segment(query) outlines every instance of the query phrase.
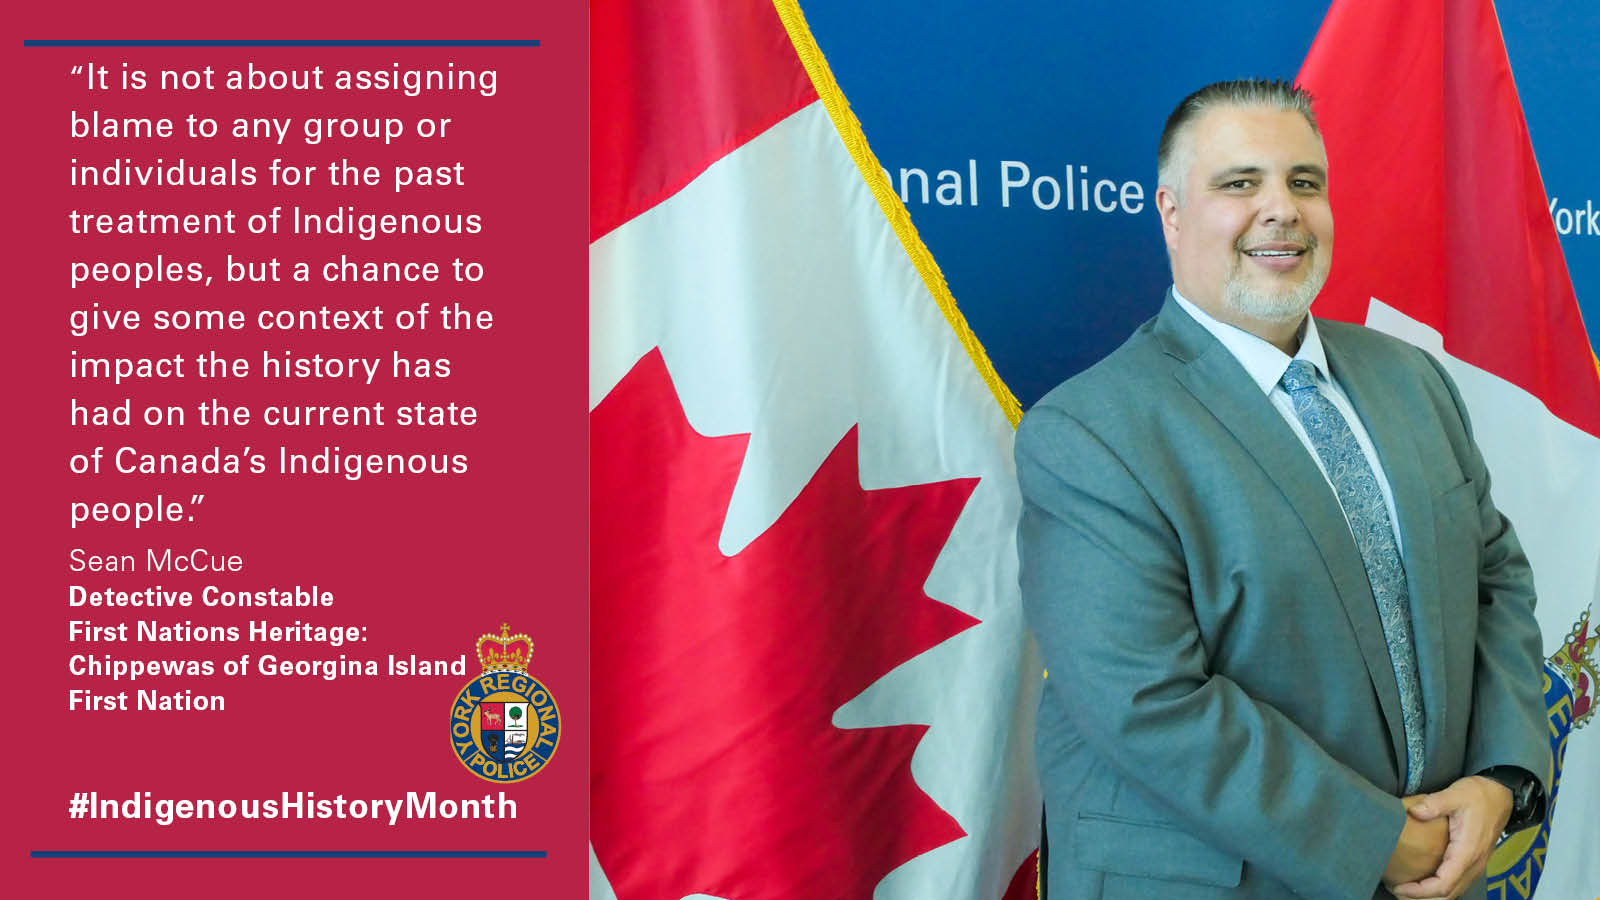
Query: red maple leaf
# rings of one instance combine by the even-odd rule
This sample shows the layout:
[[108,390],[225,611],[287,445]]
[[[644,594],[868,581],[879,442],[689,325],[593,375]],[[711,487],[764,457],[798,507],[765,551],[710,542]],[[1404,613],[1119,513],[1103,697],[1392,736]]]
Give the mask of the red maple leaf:
[[739,900],[790,898],[868,898],[884,875],[905,861],[966,834],[913,780],[908,763],[927,726],[911,725],[845,730],[831,724],[836,709],[897,665],[977,623],[971,616],[928,598],[921,587],[978,479],[965,479],[871,491],[859,487],[856,429],[845,435],[779,519],[738,554],[726,557],[717,545],[749,436],[704,437],[690,428],[658,350],[650,352],[591,413],[593,660],[592,836],[595,852],[620,900],[672,900],[698,892]]
[[1001,900],[1037,900],[1040,893],[1038,862],[1039,853],[1036,849],[1027,856],[1017,870],[1003,895]]

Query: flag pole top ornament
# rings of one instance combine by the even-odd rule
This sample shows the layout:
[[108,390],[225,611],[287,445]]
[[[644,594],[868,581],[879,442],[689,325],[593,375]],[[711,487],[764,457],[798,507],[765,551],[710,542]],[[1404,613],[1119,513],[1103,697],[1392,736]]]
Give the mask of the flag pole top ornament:
[[531,637],[523,633],[510,634],[508,623],[503,622],[498,636],[492,633],[483,634],[477,641],[476,650],[483,672],[527,672],[534,644]]

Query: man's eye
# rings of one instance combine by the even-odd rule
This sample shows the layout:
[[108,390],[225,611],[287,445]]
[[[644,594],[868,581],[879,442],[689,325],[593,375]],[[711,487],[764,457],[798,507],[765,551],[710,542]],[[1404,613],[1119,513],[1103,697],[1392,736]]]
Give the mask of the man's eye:
[[1227,183],[1223,186],[1229,189],[1238,190],[1246,189],[1252,186],[1252,182],[1245,180],[1236,180]]
[[1297,189],[1306,190],[1319,190],[1321,186],[1319,182],[1303,179],[1298,179],[1292,182],[1292,186]]

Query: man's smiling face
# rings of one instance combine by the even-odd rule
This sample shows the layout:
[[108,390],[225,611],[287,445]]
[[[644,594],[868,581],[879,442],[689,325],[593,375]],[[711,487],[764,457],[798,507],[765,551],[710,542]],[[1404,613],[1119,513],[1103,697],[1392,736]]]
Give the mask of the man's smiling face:
[[1188,127],[1181,150],[1188,162],[1180,195],[1163,186],[1156,195],[1177,288],[1186,298],[1219,319],[1255,332],[1252,322],[1280,326],[1299,322],[1327,278],[1332,253],[1333,223],[1327,192],[1327,161],[1321,140],[1300,112],[1262,106],[1222,106],[1208,110]]

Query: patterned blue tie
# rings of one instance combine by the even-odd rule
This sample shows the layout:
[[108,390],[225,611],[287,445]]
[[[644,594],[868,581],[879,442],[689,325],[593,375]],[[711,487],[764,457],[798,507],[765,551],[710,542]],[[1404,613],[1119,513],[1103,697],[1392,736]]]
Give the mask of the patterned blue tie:
[[1374,595],[1399,690],[1407,752],[1406,794],[1415,794],[1421,785],[1425,719],[1409,610],[1409,599],[1404,569],[1379,484],[1344,416],[1318,389],[1316,368],[1307,360],[1292,360],[1280,382],[1291,398],[1292,404],[1331,480],[1354,537]]

